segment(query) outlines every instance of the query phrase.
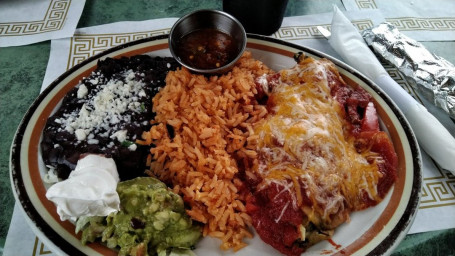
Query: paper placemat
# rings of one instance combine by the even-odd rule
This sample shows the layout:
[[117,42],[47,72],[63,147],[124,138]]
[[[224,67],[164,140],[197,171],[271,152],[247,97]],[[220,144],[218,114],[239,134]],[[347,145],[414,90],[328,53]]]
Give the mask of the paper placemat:
[[455,40],[455,1],[447,0],[402,0],[398,1],[384,0],[341,0],[347,11],[374,9],[380,9],[384,15],[386,21],[397,27],[399,31],[418,41],[450,41]]
[[[108,48],[134,40],[150,36],[168,33],[176,18],[169,18],[139,22],[122,22],[81,29],[77,30],[72,38],[52,40],[50,57],[44,81],[42,86],[42,90],[66,70],[95,54]],[[455,177],[449,173],[442,170],[435,164],[429,156],[423,152],[423,177],[422,200],[410,233],[430,231],[451,228],[455,228],[455,187]],[[319,25],[327,27],[331,25],[332,13],[291,17],[285,17],[281,28],[272,37],[307,46],[339,58],[315,27]],[[5,255],[17,255],[8,253],[24,250],[33,255],[49,254],[51,253],[33,233],[24,220],[23,214],[18,205],[16,205],[5,246]],[[403,75],[395,68],[389,65],[385,65],[387,71],[399,84],[441,118],[441,122],[446,125],[450,132],[455,136],[455,126],[448,117],[416,95],[412,88]],[[367,11],[353,11],[345,13],[360,30],[372,27],[385,20],[379,10],[369,10]]]
[[47,40],[69,37],[73,35],[83,10],[85,4],[85,0],[2,0],[0,3],[0,47],[15,46],[30,44]]
[[177,18],[166,18],[144,21],[122,22],[77,29],[73,37],[51,41],[51,51],[47,68],[42,84],[41,91],[59,76],[67,70],[91,56],[118,45],[132,41],[152,36],[168,34],[172,26],[177,20]]

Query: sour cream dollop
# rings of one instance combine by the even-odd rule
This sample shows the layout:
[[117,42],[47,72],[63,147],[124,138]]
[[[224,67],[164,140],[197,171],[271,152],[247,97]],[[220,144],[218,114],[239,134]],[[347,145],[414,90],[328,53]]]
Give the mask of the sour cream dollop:
[[88,216],[106,216],[113,212],[119,211],[120,201],[119,196],[116,190],[119,177],[114,159],[104,157],[99,155],[88,155],[78,161],[75,170],[72,171],[67,179],[51,186],[45,196],[57,206],[57,211],[62,221],[67,220],[76,221],[77,217]]

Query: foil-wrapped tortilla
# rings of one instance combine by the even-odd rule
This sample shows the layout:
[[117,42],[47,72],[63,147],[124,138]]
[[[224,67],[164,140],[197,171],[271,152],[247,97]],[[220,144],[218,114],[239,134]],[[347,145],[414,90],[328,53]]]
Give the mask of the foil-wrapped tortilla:
[[416,83],[412,85],[429,100],[449,114],[453,118],[455,118],[455,66],[443,58],[435,55],[427,50],[422,44],[400,33],[396,27],[389,23],[383,23],[378,26],[364,31],[363,30],[362,35],[369,46],[373,48],[374,52],[398,68],[405,75]]

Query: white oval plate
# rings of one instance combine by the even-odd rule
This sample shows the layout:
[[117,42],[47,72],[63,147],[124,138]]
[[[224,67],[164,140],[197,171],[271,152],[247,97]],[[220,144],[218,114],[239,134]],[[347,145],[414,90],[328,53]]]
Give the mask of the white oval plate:
[[[350,222],[344,224],[337,228],[331,242],[323,241],[308,249],[303,255],[369,255],[389,255],[407,233],[414,218],[419,204],[421,184],[421,158],[415,137],[405,118],[392,101],[375,85],[357,71],[341,62],[315,50],[267,37],[255,35],[248,35],[247,50],[252,52],[253,56],[275,70],[289,68],[295,65],[293,58],[294,53],[301,52],[316,58],[328,58],[336,64],[345,81],[358,84],[369,92],[374,98],[382,126],[390,135],[399,159],[398,178],[394,186],[383,202],[376,206],[363,211],[352,213]],[[47,186],[43,181],[46,168],[41,159],[39,146],[43,129],[47,119],[59,105],[62,99],[69,90],[78,84],[82,77],[88,76],[96,67],[98,59],[145,54],[156,56],[171,56],[168,47],[167,34],[131,42],[108,50],[90,58],[70,69],[53,82],[35,101],[26,114],[16,133],[11,150],[10,164],[12,185],[15,196],[25,213],[26,218],[33,230],[54,253],[73,255],[116,255],[116,252],[98,243],[82,246],[78,235],[74,234],[74,225],[67,221],[61,222],[53,204],[45,198]],[[234,255],[275,255],[279,252],[263,242],[257,235],[248,243],[251,244]],[[206,237],[197,244],[195,253],[199,255],[224,255],[235,254],[231,251],[220,251],[218,240]]]

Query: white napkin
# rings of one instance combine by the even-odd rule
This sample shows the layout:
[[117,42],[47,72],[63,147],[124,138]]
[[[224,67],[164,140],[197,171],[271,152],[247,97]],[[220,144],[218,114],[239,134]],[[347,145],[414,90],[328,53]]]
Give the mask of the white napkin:
[[373,81],[391,97],[405,115],[411,126],[421,146],[441,167],[450,171],[455,174],[455,140],[443,125],[419,103],[396,83],[388,74],[372,52],[370,50],[357,30],[335,5],[332,23],[332,33],[329,39],[329,43],[344,60],[344,61],[364,74]]
[[16,46],[30,44],[47,40],[60,38],[71,37],[75,30],[83,10],[85,4],[85,0],[79,0],[75,1],[67,0],[2,0],[0,3],[0,47]]

